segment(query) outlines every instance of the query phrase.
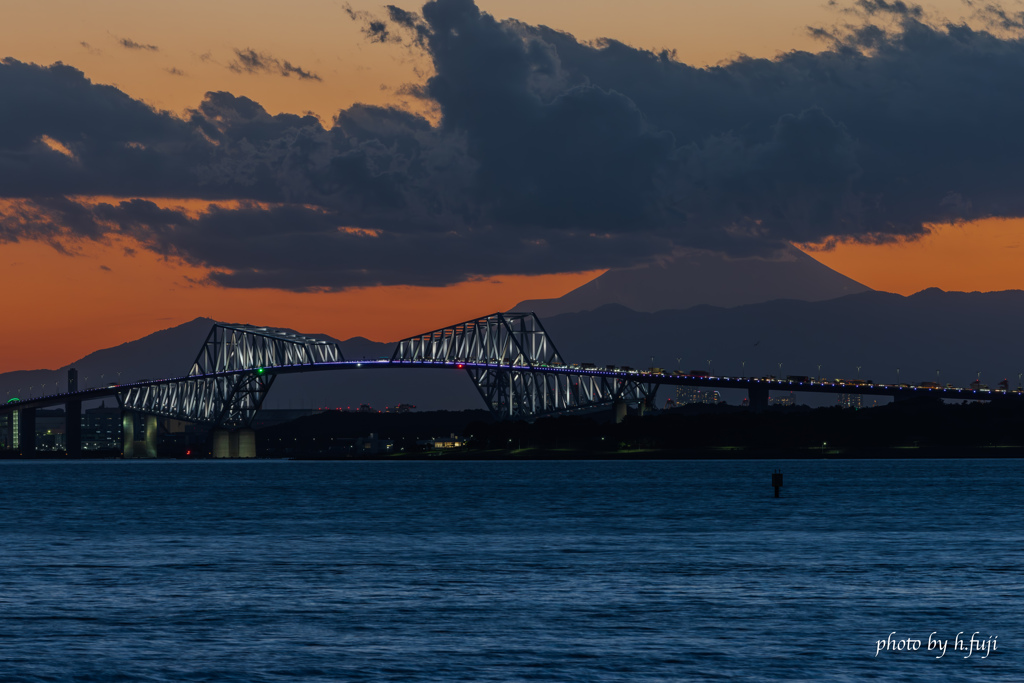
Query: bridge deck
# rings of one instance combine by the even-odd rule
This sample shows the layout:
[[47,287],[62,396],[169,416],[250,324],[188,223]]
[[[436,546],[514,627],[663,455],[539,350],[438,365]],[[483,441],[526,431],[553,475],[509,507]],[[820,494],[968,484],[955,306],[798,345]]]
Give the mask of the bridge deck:
[[[569,365],[514,365],[484,362],[437,361],[415,360],[367,359],[265,367],[261,370],[268,374],[289,374],[328,370],[411,369],[498,369],[514,372],[534,372],[585,377],[604,377],[660,385],[677,385],[716,389],[766,390],[774,392],[790,392],[880,395],[901,398],[927,396],[955,400],[989,400],[1005,398],[1024,399],[1024,390],[1012,390],[953,387],[930,387],[900,384],[855,383],[851,380],[841,381],[815,380],[803,381],[758,377],[703,376],[633,370],[585,368]],[[85,401],[120,395],[132,388],[251,373],[254,369],[247,369],[135,382],[15,400],[0,405],[0,415],[22,408],[40,408],[62,405],[69,401]]]

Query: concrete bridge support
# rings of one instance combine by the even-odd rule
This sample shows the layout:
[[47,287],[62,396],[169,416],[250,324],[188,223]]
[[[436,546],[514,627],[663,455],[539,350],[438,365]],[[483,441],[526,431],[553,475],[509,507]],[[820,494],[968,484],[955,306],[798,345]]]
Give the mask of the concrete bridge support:
[[82,445],[81,439],[82,427],[82,412],[80,399],[73,401],[68,401],[65,405],[65,446],[66,452],[69,457],[77,457],[81,455]]
[[748,404],[753,413],[761,413],[767,409],[769,402],[769,390],[767,386],[753,385],[748,387]]
[[139,434],[144,438],[136,440],[136,414],[132,411],[123,411],[122,416],[123,444],[122,455],[126,458],[157,458],[156,438],[157,432],[157,418],[153,415],[146,415],[142,416]]
[[213,458],[255,458],[255,432],[251,429],[245,428],[233,431],[221,429],[213,430]]
[[621,423],[625,418],[627,414],[627,405],[625,401],[618,400],[613,403],[613,412],[615,425]]
[[17,424],[17,432],[19,441],[17,447],[23,456],[31,457],[36,454],[36,408],[23,408],[16,411],[15,421]]

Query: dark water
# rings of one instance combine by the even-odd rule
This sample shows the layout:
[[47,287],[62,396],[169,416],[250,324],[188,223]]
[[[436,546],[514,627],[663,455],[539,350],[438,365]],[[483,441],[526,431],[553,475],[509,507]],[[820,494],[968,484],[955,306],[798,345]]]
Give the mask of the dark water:
[[[727,680],[862,681],[1024,681],[1024,514],[1021,503],[1024,461],[951,461],[306,463],[302,462],[0,462],[0,681],[652,681]],[[997,641],[993,654],[953,652],[957,632]],[[894,640],[921,638],[920,650],[876,653],[877,641],[894,632]],[[778,465],[786,473],[782,499],[773,500],[769,474]],[[943,658],[926,648],[931,634],[951,641]]]

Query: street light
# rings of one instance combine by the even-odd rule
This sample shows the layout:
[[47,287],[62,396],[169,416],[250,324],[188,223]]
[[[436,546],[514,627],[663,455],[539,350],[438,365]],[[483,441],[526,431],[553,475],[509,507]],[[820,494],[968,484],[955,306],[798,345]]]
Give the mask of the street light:
[[900,383],[900,370],[897,366],[896,370],[896,374],[897,380],[896,384],[899,385]]

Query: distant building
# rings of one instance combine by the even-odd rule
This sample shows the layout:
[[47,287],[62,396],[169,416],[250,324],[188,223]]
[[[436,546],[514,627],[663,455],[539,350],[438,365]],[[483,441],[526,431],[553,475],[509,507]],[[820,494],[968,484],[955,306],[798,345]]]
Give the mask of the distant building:
[[370,455],[393,452],[395,443],[391,440],[379,438],[378,433],[372,433],[367,437],[360,437],[355,440],[354,449],[355,454]]
[[720,393],[715,390],[684,386],[678,386],[676,392],[675,405],[698,404],[708,404],[717,405],[721,400]]
[[65,411],[62,407],[58,409],[38,409],[36,415],[36,450],[55,451],[65,450]]
[[99,407],[83,411],[81,437],[83,450],[122,449],[122,411],[118,406],[106,407],[105,402]]
[[[35,416],[35,448],[40,451],[61,451],[66,449],[65,411],[62,407],[55,409],[37,409]],[[20,420],[21,416],[19,411],[13,411],[4,419],[0,419],[0,448],[18,448],[20,444]]]
[[796,398],[793,392],[781,395],[769,395],[768,404],[776,406],[792,406],[796,405]]
[[863,398],[861,394],[838,394],[838,405],[844,408],[850,408],[859,409],[863,407]]
[[466,443],[464,439],[451,432],[449,438],[436,438],[432,440],[433,449],[444,450],[459,448],[465,445]]

